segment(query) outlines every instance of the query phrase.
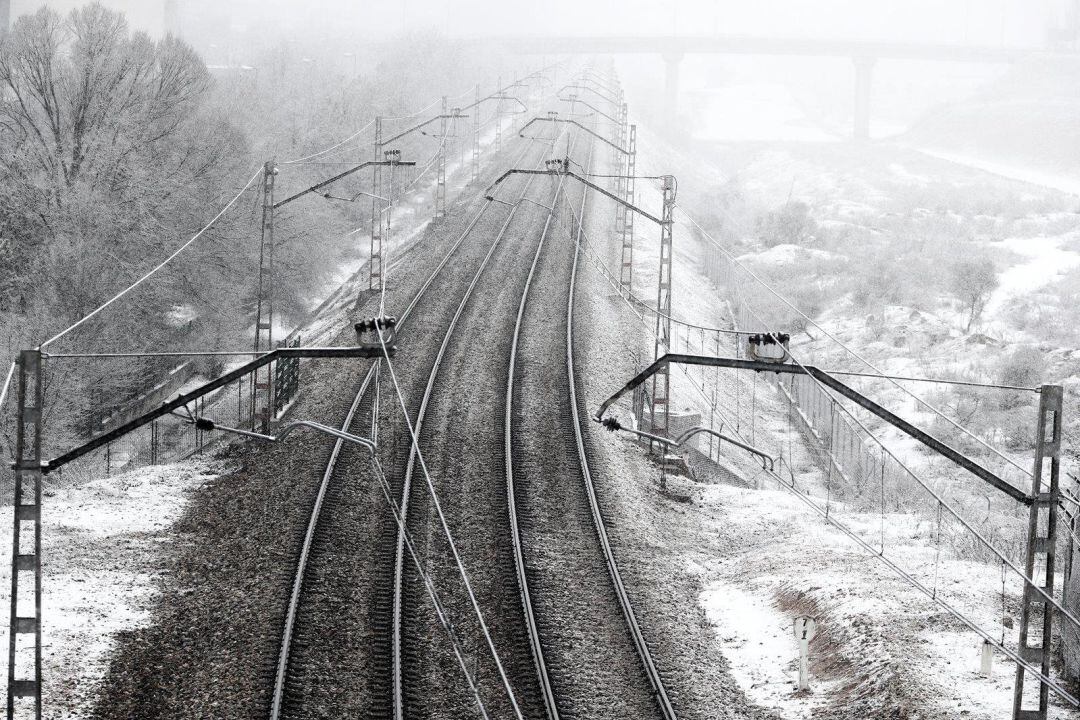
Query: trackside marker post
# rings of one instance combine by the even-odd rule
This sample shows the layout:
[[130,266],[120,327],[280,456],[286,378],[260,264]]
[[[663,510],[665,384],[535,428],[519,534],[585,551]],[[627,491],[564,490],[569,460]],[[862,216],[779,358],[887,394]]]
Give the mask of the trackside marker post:
[[800,654],[798,676],[798,691],[809,690],[808,671],[808,653],[809,643],[816,634],[816,620],[809,616],[800,616],[794,620],[794,635],[799,644]]

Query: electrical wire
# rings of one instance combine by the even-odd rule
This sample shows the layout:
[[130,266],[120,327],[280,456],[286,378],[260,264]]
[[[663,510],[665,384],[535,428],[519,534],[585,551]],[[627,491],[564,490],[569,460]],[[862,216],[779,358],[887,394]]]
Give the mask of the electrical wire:
[[411,451],[416,454],[429,491],[431,499],[458,571],[483,634],[517,720],[525,720],[484,618],[467,572],[455,543],[421,450],[419,444],[419,440],[408,412],[402,391],[390,358],[382,328],[376,323],[376,332],[397,398],[405,420],[411,444]]
[[2,387],[0,387],[0,410],[1,412],[9,390],[16,369],[18,364],[18,360],[13,360],[9,369]]
[[167,265],[208,231],[219,219],[225,215],[264,171],[261,167],[251,178],[241,191],[206,225],[191,238],[164,260],[136,281],[101,305],[67,328],[40,345],[37,349],[42,349],[63,337],[88,321],[139,286]]
[[837,520],[834,513],[831,517],[807,494],[791,485],[774,471],[765,471],[778,485],[792,493],[805,504],[824,518],[827,523],[832,525],[866,551],[888,567],[910,585],[925,595],[933,602],[948,612],[974,632],[1033,675],[1044,685],[1051,689],[1063,699],[1076,707],[1080,707],[1080,701],[1052,679],[1042,674],[1041,669],[1032,665],[1022,658],[1020,654],[1006,647],[1003,642],[999,642],[960,611],[944,600],[905,570],[883,554],[878,552],[855,532],[843,523]]
[[1028,477],[1032,477],[1032,472],[1024,468],[1006,455],[914,393],[886,375],[877,367],[826,330],[812,318],[807,315],[774,289],[749,268],[742,263],[693,219],[681,206],[676,204],[693,226],[728,258],[730,262],[736,265],[748,274],[771,294],[855,358],[871,369],[881,378],[887,380],[904,393],[997,456],[1023,473]]
[[[869,429],[844,406],[837,404],[846,415],[859,426],[866,435],[875,440],[884,453],[886,453],[925,490],[939,502],[939,511],[942,506],[966,528],[985,546],[1026,582],[1080,629],[1080,621],[1042,589],[1018,567],[1011,562],[1006,556],[987,540],[954,508],[935,492],[917,475],[901,461],[872,434]],[[828,395],[823,385],[809,373],[805,366],[789,352],[792,360],[802,368],[807,377],[809,377]],[[763,323],[759,315],[750,310],[759,323]],[[583,233],[585,241],[589,242],[587,234]],[[828,516],[826,507],[826,518],[832,521]],[[569,209],[574,212],[572,205]]]
[[464,674],[482,717],[486,720],[489,716],[480,694],[475,678],[469,671],[465,661],[463,645],[457,634],[431,577],[425,570],[398,504],[394,498],[391,487],[380,462],[373,452],[371,458],[371,465],[379,480],[380,488],[391,510],[404,539],[404,543],[435,610],[437,619],[447,634],[459,666]]
[[[944,508],[984,546],[1000,559],[1045,600],[1052,605],[1080,631],[1080,620],[1049,594],[1036,582],[1010,560],[988,540],[941,495],[936,492],[918,475],[914,472],[875,436],[871,432],[861,420],[842,404],[833,400],[834,404],[871,439],[903,470],[921,487]],[[832,397],[821,381],[812,375],[804,364],[789,350],[788,355],[792,361],[802,369],[804,374],[828,397]],[[748,307],[757,320],[761,323],[761,318]]]
[[325,149],[304,157],[281,163],[284,165],[291,165],[304,163],[308,161],[330,153],[356,138],[364,132],[376,122],[376,118],[368,122],[368,123],[351,135],[338,143]]

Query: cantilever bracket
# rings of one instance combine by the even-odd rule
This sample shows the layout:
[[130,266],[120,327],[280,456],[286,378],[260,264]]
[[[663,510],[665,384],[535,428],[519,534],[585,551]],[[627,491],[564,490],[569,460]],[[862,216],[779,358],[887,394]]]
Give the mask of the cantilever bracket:
[[301,428],[312,429],[345,441],[360,445],[372,453],[377,452],[377,444],[372,440],[351,434],[316,422],[302,420],[290,422],[284,425],[276,435],[263,434],[218,424],[204,417],[191,416],[189,412],[188,416],[176,415],[183,420],[203,431],[212,431],[217,430],[246,437],[272,442],[278,442],[283,440],[294,431]]
[[882,419],[1020,503],[1029,506],[1033,504],[1034,498],[1007,482],[996,474],[957,451],[948,445],[891,412],[861,393],[816,367],[772,362],[670,353],[659,358],[639,373],[622,388],[602,403],[592,418],[599,423],[605,423],[604,414],[617,400],[643,383],[661,368],[669,363],[716,367],[809,376]]
[[630,155],[628,150],[616,144],[599,134],[583,125],[575,120],[549,116],[544,118],[539,116],[533,118],[524,125],[518,133],[520,137],[524,137],[523,132],[532,124],[538,122],[547,122],[572,124],[594,136],[624,155]]
[[607,95],[588,85],[576,84],[567,84],[558,91],[560,93],[565,90],[571,90],[575,89],[588,90],[607,102],[617,105],[621,102]]
[[278,202],[271,207],[276,210],[282,206],[338,181],[363,169],[370,166],[388,166],[392,165],[401,166],[415,166],[417,162],[411,161],[385,160],[381,161],[368,161],[339,174],[329,179],[316,184],[304,190]]
[[599,115],[601,115],[617,125],[620,124],[620,120],[610,115],[591,104],[576,97],[567,97],[557,96],[560,101],[570,103],[575,103],[583,105],[589,108]]
[[[193,401],[231,383],[252,372],[279,359],[290,358],[379,358],[383,356],[382,344],[362,344],[352,347],[281,347],[267,353],[204,385],[189,393],[180,395],[174,399],[106,433],[102,434],[50,461],[42,470],[46,473],[51,472],[159,418],[170,414]],[[387,347],[386,352],[393,356],[397,349],[393,347]]]
[[490,185],[484,192],[484,198],[489,201],[494,201],[493,190],[509,176],[515,174],[542,175],[559,175],[572,177],[588,187],[610,198],[619,204],[657,224],[662,225],[662,220],[635,205],[621,198],[575,173],[565,169],[567,164],[563,163],[559,166],[563,169],[540,170],[520,169],[512,169],[505,172]]
[[697,426],[691,428],[674,440],[669,438],[625,427],[614,418],[604,418],[602,425],[612,431],[624,431],[648,440],[672,447],[681,447],[691,438],[699,434],[708,434],[743,449],[755,456],[762,462],[763,468],[772,472],[775,468],[775,459],[761,450],[722,433],[722,424],[720,430]]

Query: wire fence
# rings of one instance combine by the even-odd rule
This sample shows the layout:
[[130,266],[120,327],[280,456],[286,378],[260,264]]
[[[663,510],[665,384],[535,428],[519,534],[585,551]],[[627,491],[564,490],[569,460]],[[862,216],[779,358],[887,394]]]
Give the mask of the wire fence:
[[[775,475],[727,445],[720,447],[700,438],[695,449],[756,486],[778,482],[818,508],[824,517],[963,623],[1014,660],[1020,661],[1015,612],[1026,583],[1041,594],[1053,569],[1037,564],[1029,577],[1023,567],[1029,510],[837,394],[810,376],[747,372],[698,366],[672,368],[671,410],[690,417],[672,423],[671,435],[696,422],[732,435],[775,458]],[[828,354],[829,344],[802,315],[729,252],[723,251],[690,219],[700,232],[700,265],[727,310],[722,320],[712,316],[714,328],[672,318],[669,352],[743,358],[747,336],[764,331],[802,333],[809,343],[796,343],[788,362],[805,363],[812,354],[828,366],[842,352]],[[968,433],[948,433],[958,419],[944,421],[910,392],[897,392],[898,380],[868,375],[849,384],[878,399],[917,425],[928,426],[1025,494],[1031,490],[1031,473],[1022,469],[1023,457],[1035,444],[1007,453],[966,440]],[[1044,598],[1057,617],[1062,636],[1075,652],[1080,626],[1073,598],[1080,597],[1080,587],[1068,576],[1064,594]],[[618,257],[611,242],[607,254],[587,247],[602,278],[617,289],[629,309],[653,332],[656,314],[652,304],[621,290],[601,256]],[[1041,645],[1041,611],[1034,611],[1028,644]],[[648,401],[647,386],[631,406],[641,426]],[[1036,416],[1037,395],[1029,392],[1016,410]],[[1058,554],[1060,569],[1073,553],[1072,548]],[[987,572],[986,564],[1000,566],[1001,573]]]

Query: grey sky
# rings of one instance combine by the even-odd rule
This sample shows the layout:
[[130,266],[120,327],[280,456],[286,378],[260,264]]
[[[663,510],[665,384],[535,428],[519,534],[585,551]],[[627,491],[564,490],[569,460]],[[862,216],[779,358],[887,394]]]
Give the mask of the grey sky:
[[[383,33],[395,34],[403,28],[435,28],[454,35],[503,33],[600,34],[734,33],[760,35],[882,39],[907,41],[1030,44],[1040,43],[1050,19],[1063,17],[1076,0],[753,0],[548,0],[542,3],[512,0],[391,0],[380,3],[350,0],[179,0],[189,24],[231,28],[235,32],[267,32],[274,35],[325,35],[369,37]],[[126,10],[136,25],[156,30],[161,25],[161,0],[105,0],[106,4]],[[13,0],[14,15],[44,4],[42,0]],[[61,10],[79,4],[77,0],[49,0],[49,4]]]

